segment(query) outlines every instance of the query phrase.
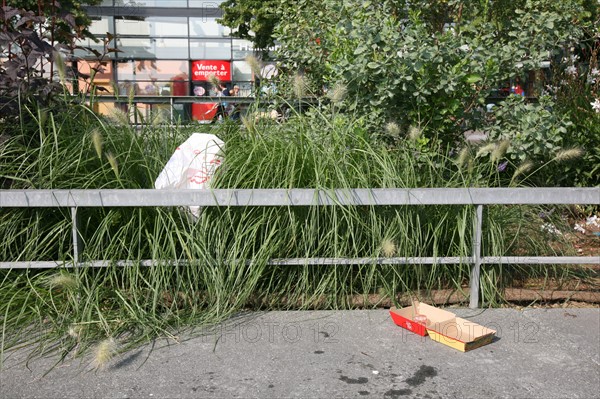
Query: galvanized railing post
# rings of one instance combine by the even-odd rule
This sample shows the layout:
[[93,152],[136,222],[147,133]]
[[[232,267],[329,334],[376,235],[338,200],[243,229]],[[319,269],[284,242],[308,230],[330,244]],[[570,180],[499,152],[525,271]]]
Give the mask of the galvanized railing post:
[[478,308],[479,304],[480,279],[481,259],[482,226],[483,212],[483,205],[480,204],[476,205],[476,210],[474,222],[473,243],[472,247],[473,251],[472,258],[473,263],[472,266],[470,280],[470,308]]
[[80,254],[83,249],[83,244],[79,230],[79,222],[78,211],[77,207],[71,207],[72,230],[73,250],[73,256],[74,266],[78,266],[80,261]]
[[170,124],[175,124],[174,117],[174,98],[172,97],[170,97]]

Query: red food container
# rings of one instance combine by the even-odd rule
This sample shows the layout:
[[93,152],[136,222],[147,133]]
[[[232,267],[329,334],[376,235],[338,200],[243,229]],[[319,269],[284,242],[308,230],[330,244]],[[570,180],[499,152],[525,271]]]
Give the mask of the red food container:
[[[421,336],[429,335],[434,341],[439,342],[445,345],[464,352],[474,349],[492,342],[496,331],[480,325],[468,320],[457,317],[454,313],[433,307],[429,305],[415,301],[412,306],[399,309],[394,307],[390,308],[390,314],[395,324]],[[426,320],[423,324],[414,320],[417,315]]]
[[[421,336],[428,336],[427,327],[440,322],[455,318],[453,313],[446,311],[415,301],[412,306],[399,309],[394,307],[390,308],[390,314],[395,324]],[[414,320],[416,315],[423,315],[427,317],[425,325]]]

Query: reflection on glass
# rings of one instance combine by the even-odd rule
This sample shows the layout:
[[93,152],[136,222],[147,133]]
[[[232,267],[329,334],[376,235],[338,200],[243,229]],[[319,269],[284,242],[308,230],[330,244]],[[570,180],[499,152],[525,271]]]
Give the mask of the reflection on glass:
[[231,59],[231,41],[226,39],[222,40],[212,39],[206,39],[202,40],[190,40],[190,53],[192,59],[208,59],[206,60],[215,59]]
[[226,0],[189,0],[189,4],[190,8],[193,7],[214,8],[218,8],[220,4],[224,2]]
[[122,38],[117,40],[117,46],[120,51],[119,57],[124,58],[163,58],[188,59],[188,40],[183,38],[179,39],[147,38]]
[[151,49],[150,38],[121,38],[117,40],[117,47],[121,52],[119,53],[119,57],[128,58],[126,57],[141,58],[153,58],[153,53],[149,50]]
[[117,74],[120,86],[129,85],[126,87],[133,87],[135,95],[162,96],[185,96],[189,95],[189,63],[186,61],[164,60],[139,60],[131,61],[119,62],[117,68]]
[[116,0],[116,4],[122,4],[123,6],[138,7],[187,7],[187,0]]
[[[95,54],[88,50],[88,48],[98,51],[101,55],[105,51],[102,37],[98,37],[101,41],[97,43],[92,40],[87,38],[78,40],[75,43],[76,46],[81,46],[81,48],[75,48],[74,53],[75,58],[87,58],[94,59],[98,58]],[[107,53],[105,57],[113,58],[115,57],[115,53]],[[112,45],[109,46],[112,47]]]
[[160,58],[183,59],[189,59],[188,46],[188,39],[164,39],[158,38],[153,41],[154,47],[154,53],[156,57]]
[[80,93],[90,93],[93,87],[91,79],[93,75],[93,84],[97,86],[95,94],[100,95],[112,95],[114,91],[113,87],[114,85],[112,68],[112,64],[109,62],[83,61],[78,61],[77,66],[78,72],[80,77],[77,82],[77,91]]
[[243,61],[235,61],[232,63],[233,81],[249,81],[253,80],[253,74],[251,69],[247,62]]
[[97,35],[104,35],[108,32],[112,32],[112,21],[113,17],[105,16],[98,20],[92,20],[91,25],[87,28],[92,34]]
[[133,35],[156,36],[188,36],[188,22],[186,17],[147,17],[142,20],[132,19],[118,19],[115,21],[116,25],[116,33],[120,35]]
[[128,79],[133,81],[142,80],[170,80],[177,76],[185,76],[186,81],[189,71],[189,64],[187,61],[169,60],[138,60],[136,61],[126,61],[118,62],[117,67],[117,76],[120,81]]
[[245,59],[249,55],[253,55],[254,51],[252,42],[242,39],[233,39],[232,50],[233,55],[233,59]]
[[216,18],[209,18],[206,17],[202,18],[190,18],[190,22],[189,24],[191,37],[227,37],[230,33],[230,28],[221,25],[217,23]]

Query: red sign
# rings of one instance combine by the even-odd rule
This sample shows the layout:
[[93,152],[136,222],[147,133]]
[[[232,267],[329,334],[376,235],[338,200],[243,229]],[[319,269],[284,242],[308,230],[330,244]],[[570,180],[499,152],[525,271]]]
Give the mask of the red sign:
[[228,61],[210,60],[192,61],[192,81],[208,81],[210,76],[213,75],[221,81],[231,81],[231,63]]

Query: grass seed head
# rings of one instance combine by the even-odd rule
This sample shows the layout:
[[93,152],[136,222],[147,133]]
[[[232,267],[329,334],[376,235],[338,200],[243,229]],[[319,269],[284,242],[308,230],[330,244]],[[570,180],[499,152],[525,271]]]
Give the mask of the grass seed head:
[[572,148],[568,149],[563,149],[558,152],[554,159],[558,162],[570,161],[571,160],[577,159],[583,156],[585,152],[583,149],[579,148]]
[[512,180],[516,179],[516,178],[532,169],[534,163],[530,161],[526,161],[517,167],[512,177]]
[[491,160],[492,162],[496,162],[503,158],[506,153],[506,152],[510,146],[510,141],[508,140],[503,140],[496,144],[496,145],[491,154]]
[[476,154],[477,159],[478,158],[486,155],[490,153],[496,149],[496,144],[494,143],[490,143],[480,148],[479,149]]
[[252,55],[248,55],[245,59],[246,62],[249,66],[252,71],[255,75],[260,75],[261,71],[261,67],[260,62],[256,57]]
[[294,77],[294,78],[293,86],[294,94],[297,98],[301,98],[305,96],[306,92],[307,86],[306,78],[301,74],[297,73]]
[[419,139],[422,133],[422,129],[419,128],[419,127],[412,125],[411,125],[408,130],[408,137],[411,141],[415,141]]
[[116,353],[117,347],[116,341],[112,338],[107,338],[99,343],[96,347],[94,351],[94,357],[93,361],[94,365],[97,369],[104,369],[107,365],[109,361],[113,358]]
[[460,152],[457,161],[457,165],[458,163],[459,168],[461,168],[468,162],[470,154],[469,148],[468,147],[464,147]]
[[213,85],[215,89],[220,90],[221,82],[218,77],[213,74],[212,74],[208,76],[208,78],[209,82]]
[[69,274],[62,272],[58,272],[48,278],[47,283],[49,287],[53,289],[72,290],[77,288],[78,284],[77,279],[73,276]]
[[81,335],[82,327],[82,326],[75,324],[73,324],[69,326],[68,333],[69,336],[75,339],[79,339]]
[[346,97],[347,93],[347,87],[343,84],[338,82],[334,86],[332,90],[328,93],[328,96],[332,102],[332,103],[337,104],[341,103]]
[[106,157],[114,173],[117,178],[119,177],[119,172],[118,163],[116,157],[111,153],[107,153]]
[[116,124],[124,126],[128,126],[130,122],[129,118],[129,114],[120,108],[115,107],[111,109],[107,116],[111,121],[116,123]]
[[397,250],[397,247],[394,241],[390,239],[387,238],[382,241],[381,248],[381,252],[384,257],[389,257],[387,258],[394,256]]
[[399,137],[400,133],[400,128],[397,123],[393,122],[388,122],[385,127],[385,130],[387,134],[391,136],[396,138]]
[[241,116],[240,121],[241,119],[242,124],[247,131],[250,132],[254,131],[256,124],[257,117],[254,115],[243,115],[245,116]]
[[56,65],[60,80],[63,85],[66,85],[67,81],[66,80],[66,67],[64,59],[61,53],[57,51],[53,51],[53,60],[55,65]]
[[102,154],[103,138],[101,133],[98,129],[94,129],[92,132],[91,136],[93,145],[98,157],[101,158]]

